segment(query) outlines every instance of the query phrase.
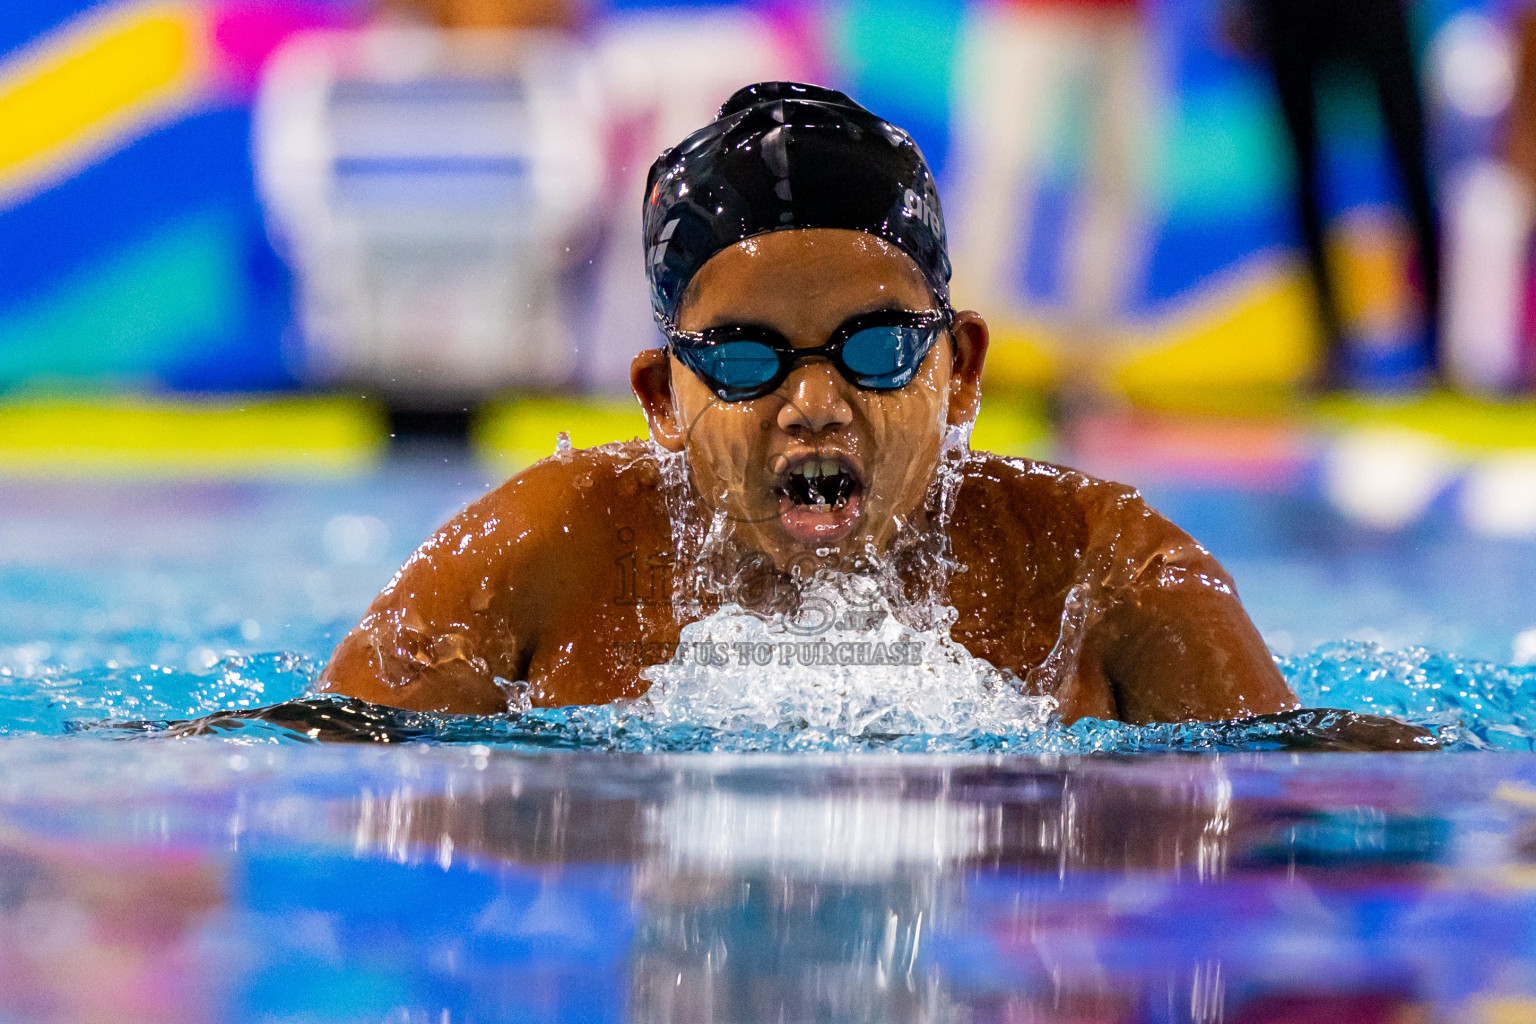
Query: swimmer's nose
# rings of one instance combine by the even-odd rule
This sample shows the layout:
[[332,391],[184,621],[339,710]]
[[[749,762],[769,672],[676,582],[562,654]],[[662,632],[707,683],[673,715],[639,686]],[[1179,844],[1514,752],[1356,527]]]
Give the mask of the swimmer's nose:
[[777,418],[778,426],[789,434],[806,433],[816,434],[852,423],[853,410],[842,394],[843,381],[829,361],[819,361],[798,366],[790,376],[787,387],[786,401]]

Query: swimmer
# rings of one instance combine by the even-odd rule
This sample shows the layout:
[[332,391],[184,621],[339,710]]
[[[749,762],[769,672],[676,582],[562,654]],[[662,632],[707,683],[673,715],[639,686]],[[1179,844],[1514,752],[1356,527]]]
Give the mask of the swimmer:
[[[649,424],[650,440],[561,452],[527,470],[473,504],[421,545],[340,645],[321,677],[321,689],[409,710],[481,714],[506,712],[514,696],[535,706],[603,703],[643,694],[645,664],[663,660],[701,606],[673,600],[675,569],[699,553],[674,549],[676,517],[710,523],[771,582],[812,566],[889,563],[917,591],[936,573],[934,560],[899,560],[914,538],[942,536],[949,544],[944,600],[958,612],[950,634],[974,654],[1055,698],[1064,721],[1092,717],[1136,723],[1231,719],[1290,711],[1298,706],[1218,561],[1127,487],[1030,460],[966,451],[948,472],[959,474],[946,509],[935,498],[951,438],[976,418],[989,330],[978,312],[952,310],[943,220],[933,177],[912,138],[835,91],[790,83],[761,83],[735,93],[712,123],[661,156],[650,171],[644,214],[645,264],[664,344],[633,359],[631,383]],[[669,496],[667,461],[681,453],[687,467],[681,499]]]

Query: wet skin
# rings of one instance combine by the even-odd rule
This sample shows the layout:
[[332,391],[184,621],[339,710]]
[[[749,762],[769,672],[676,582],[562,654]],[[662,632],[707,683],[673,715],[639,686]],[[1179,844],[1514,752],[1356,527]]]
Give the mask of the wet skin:
[[[601,703],[645,692],[639,672],[679,639],[667,561],[675,558],[660,466],[649,445],[639,441],[559,455],[530,468],[466,509],[418,549],[340,646],[322,676],[323,689],[407,709],[486,714],[505,711],[516,679],[536,706]],[[976,452],[967,460],[949,528],[955,558],[966,568],[952,576],[948,598],[959,614],[951,634],[972,652],[1054,696],[1066,721],[1088,716],[1136,722],[1223,719],[1283,711],[1297,706],[1220,564],[1189,537],[1148,507],[1132,489],[1049,465]],[[946,428],[975,420],[988,333],[980,316],[965,311],[929,353],[916,379],[896,392],[861,391],[823,359],[801,361],[775,394],[742,403],[721,403],[699,379],[661,349],[644,352],[633,362],[632,381],[657,445],[688,456],[694,502],[728,514],[735,541],[785,569],[816,547],[831,561],[885,548],[900,529],[928,530],[923,503],[936,473]],[[867,233],[797,229],[752,238],[712,257],[691,282],[677,321],[689,332],[729,323],[771,326],[798,347],[820,346],[850,316],[882,309],[931,310],[934,298],[907,256]],[[794,501],[785,478],[808,464],[834,465],[856,485],[840,507]]]

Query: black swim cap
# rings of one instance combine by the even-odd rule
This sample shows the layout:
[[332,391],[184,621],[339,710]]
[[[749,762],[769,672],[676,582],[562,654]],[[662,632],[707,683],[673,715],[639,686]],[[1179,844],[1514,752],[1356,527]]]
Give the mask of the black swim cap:
[[646,265],[654,309],[670,321],[689,282],[702,265],[719,251],[758,234],[793,228],[835,228],[857,230],[885,239],[915,260],[939,300],[947,303],[951,269],[946,250],[942,214],[934,179],[917,145],[906,132],[869,112],[839,91],[799,83],[764,82],[739,90],[721,107],[716,120],[661,155],[649,171],[644,218]]

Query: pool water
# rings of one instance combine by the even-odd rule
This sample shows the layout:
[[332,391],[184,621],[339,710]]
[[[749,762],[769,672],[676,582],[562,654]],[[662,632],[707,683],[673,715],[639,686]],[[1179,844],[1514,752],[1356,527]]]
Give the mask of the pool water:
[[[332,648],[418,542],[495,482],[479,465],[451,456],[419,455],[373,475],[332,482],[4,482],[0,493],[0,735],[57,735],[114,722],[171,721],[304,697]],[[1536,620],[1536,545],[1470,536],[1447,515],[1397,535],[1354,528],[1307,495],[1153,489],[1151,501],[1208,545],[1235,575],[1242,596],[1293,687],[1309,706],[1399,715],[1431,728],[1450,749],[1536,749],[1535,668],[1513,664]],[[997,714],[933,733],[917,725],[847,729],[763,724],[720,728],[720,714],[636,714],[632,707],[537,711],[518,720],[412,721],[409,728],[461,739],[538,747],[595,747],[633,752],[892,749],[907,751],[1056,753],[1273,747],[1296,731],[1289,722],[1251,730],[1204,726],[1139,729],[1104,723],[996,728]],[[296,739],[300,734],[242,725],[247,738]],[[809,708],[772,709],[780,717],[806,719]]]
[[[1300,756],[1309,726],[1129,728],[1100,722],[944,733],[666,720],[621,708],[544,711],[513,719],[434,719],[325,703],[267,722],[235,717],[242,710],[303,697],[329,650],[420,538],[492,483],[473,463],[425,453],[369,476],[334,482],[0,482],[0,965],[0,1020],[1293,1021],[1536,1019],[1536,768],[1529,638],[1536,611],[1536,544],[1478,539],[1438,514],[1404,533],[1353,528],[1309,495],[1150,489],[1149,498],[1221,557],[1291,682],[1310,705],[1400,714],[1432,727],[1452,753]],[[322,729],[417,743],[313,744],[309,728]],[[219,715],[215,736],[155,723]]]
[[383,746],[238,745],[219,740],[93,744],[19,738],[0,745],[0,1007],[6,1020],[459,1021],[1294,1021],[1525,1020],[1536,1007],[1536,764],[1525,755],[1312,755],[1059,759],[993,757],[529,754],[475,744]]

